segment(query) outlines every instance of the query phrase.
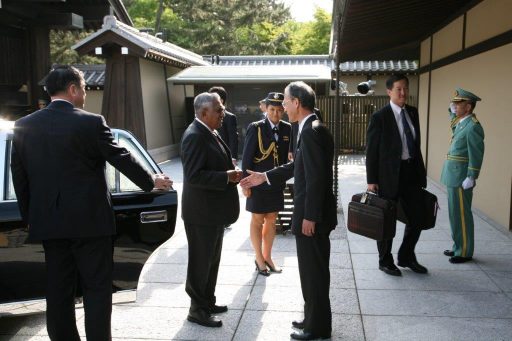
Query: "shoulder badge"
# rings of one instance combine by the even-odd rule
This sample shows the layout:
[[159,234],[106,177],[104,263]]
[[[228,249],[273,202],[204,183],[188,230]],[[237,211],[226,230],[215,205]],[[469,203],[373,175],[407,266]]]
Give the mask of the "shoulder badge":
[[472,120],[475,124],[479,124],[479,120],[474,116],[473,115]]

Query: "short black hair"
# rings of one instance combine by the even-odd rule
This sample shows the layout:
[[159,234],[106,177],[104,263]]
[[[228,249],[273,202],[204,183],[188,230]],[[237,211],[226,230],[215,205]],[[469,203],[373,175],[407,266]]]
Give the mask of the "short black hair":
[[298,99],[301,104],[301,106],[310,110],[313,112],[315,108],[316,97],[315,93],[311,87],[305,83],[301,81],[291,82],[285,89],[285,93],[287,91],[290,96]]
[[223,103],[226,103],[227,97],[227,93],[225,89],[223,87],[219,86],[213,86],[215,87],[211,87],[208,91],[210,93],[217,93],[220,97]]
[[51,97],[57,94],[66,90],[70,84],[74,84],[81,87],[81,82],[84,80],[82,72],[76,68],[72,66],[68,65],[55,65],[45,79],[45,88],[47,92]]
[[409,81],[408,77],[405,74],[401,73],[397,73],[392,75],[386,80],[386,87],[388,90],[392,90],[393,88],[394,83],[398,81],[405,80],[408,86],[409,85]]

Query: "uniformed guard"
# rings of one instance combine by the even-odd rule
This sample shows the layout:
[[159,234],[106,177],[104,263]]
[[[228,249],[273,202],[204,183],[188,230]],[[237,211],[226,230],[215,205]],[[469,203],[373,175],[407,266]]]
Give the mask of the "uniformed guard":
[[[288,162],[288,153],[290,140],[291,124],[282,120],[284,109],[282,105],[284,94],[276,92],[270,92],[265,100],[267,116],[263,119],[252,123],[248,126],[245,140],[242,161],[242,168],[244,176],[248,175],[247,170],[264,172]],[[247,198],[246,203],[246,210],[252,213],[250,232],[251,240],[255,253],[256,270],[262,275],[269,276],[269,272],[282,272],[274,263],[271,256],[271,250],[275,234],[275,224],[278,212],[284,209],[284,185],[269,185],[265,183],[250,189],[243,191]]]
[[473,112],[477,102],[482,99],[468,91],[457,88],[449,110],[451,119],[452,136],[449,150],[443,168],[440,181],[447,186],[449,213],[452,237],[454,243],[451,250],[445,250],[444,255],[452,257],[448,260],[452,263],[462,263],[472,260],[474,248],[474,226],[471,208],[473,193],[473,188],[479,175],[484,155],[484,130]]

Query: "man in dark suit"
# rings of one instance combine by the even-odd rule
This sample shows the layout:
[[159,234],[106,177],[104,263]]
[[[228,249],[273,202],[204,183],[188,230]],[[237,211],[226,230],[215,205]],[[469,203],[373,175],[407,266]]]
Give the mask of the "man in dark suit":
[[[237,120],[236,116],[225,109],[223,121],[221,127],[217,129],[219,134],[224,141],[228,146],[230,150],[233,164],[236,168],[237,164],[238,150],[238,141]],[[226,105],[227,97],[227,93],[224,88],[219,86],[211,87],[208,92],[212,93],[216,93],[220,96],[223,107]]]
[[114,216],[105,176],[105,163],[109,162],[145,191],[150,191],[155,187],[168,190],[172,182],[165,176],[154,176],[133,158],[129,151],[117,145],[112,134],[103,117],[83,110],[85,98],[85,83],[82,73],[74,67],[60,66],[53,69],[46,78],[45,87],[52,101],[47,107],[18,120],[15,124],[11,165],[14,185],[22,217],[28,225],[31,239],[42,240],[45,253],[47,276],[47,329],[51,340],[80,340],[76,326],[74,303],[77,275],[80,280],[84,301],[86,335],[89,340],[111,340],[110,328],[112,296],[112,235],[116,234]]
[[293,161],[265,173],[248,171],[251,175],[241,181],[242,188],[250,188],[266,181],[270,184],[281,183],[294,176],[294,206],[292,218],[292,232],[296,237],[297,253],[302,292],[305,303],[303,321],[295,321],[291,324],[296,328],[303,329],[303,333],[292,333],[291,338],[298,340],[309,340],[330,338],[332,330],[332,320],[329,296],[330,278],[329,264],[330,252],[329,234],[337,226],[336,200],[332,192],[334,143],[332,136],[328,130],[318,119],[314,113],[315,101],[315,93],[305,82],[291,82],[285,90],[283,103],[291,122],[299,122],[297,149]]
[[217,279],[222,248],[224,226],[235,222],[239,215],[239,200],[236,185],[240,180],[242,172],[234,169],[229,148],[216,131],[221,125],[224,114],[224,107],[218,94],[214,93],[200,93],[194,100],[195,119],[186,130],[181,141],[181,153],[184,181],[182,197],[182,217],[184,221],[189,248],[189,260],[187,272],[186,291],[191,298],[191,305],[187,319],[192,322],[209,327],[221,327],[223,323],[212,315],[228,311],[227,307],[216,305],[215,288]]
[[[414,216],[420,202],[419,197],[421,189],[426,187],[426,172],[420,148],[420,134],[419,117],[417,109],[406,104],[409,82],[407,77],[401,73],[392,76],[386,81],[387,92],[390,99],[390,103],[372,115],[367,132],[366,166],[368,190],[379,194],[381,197],[399,201],[408,217]],[[402,267],[408,267],[416,273],[427,273],[427,269],[417,262],[414,250],[422,229],[410,225],[406,225],[402,244],[398,252],[398,265]],[[400,276],[401,272],[395,265],[391,252],[393,239],[377,241],[379,256],[379,269],[390,275]]]

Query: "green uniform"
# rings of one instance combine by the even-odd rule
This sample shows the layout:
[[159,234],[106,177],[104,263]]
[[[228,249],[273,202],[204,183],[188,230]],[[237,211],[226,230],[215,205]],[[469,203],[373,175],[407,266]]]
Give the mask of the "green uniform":
[[449,217],[453,242],[452,250],[455,256],[466,257],[472,257],[474,249],[474,228],[473,217],[471,207],[473,192],[473,188],[465,190],[461,187],[463,182],[468,176],[476,180],[479,175],[484,153],[484,132],[482,127],[474,114],[472,114],[461,122],[458,121],[454,114],[451,114],[452,122],[452,137],[450,147],[443,168],[441,176],[441,182],[447,186]]

